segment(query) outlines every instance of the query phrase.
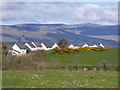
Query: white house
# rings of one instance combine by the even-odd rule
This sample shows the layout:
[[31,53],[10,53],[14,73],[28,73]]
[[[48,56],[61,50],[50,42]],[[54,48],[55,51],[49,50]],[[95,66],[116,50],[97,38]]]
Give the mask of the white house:
[[27,53],[27,47],[22,43],[17,43],[13,45],[12,48],[14,51],[18,52],[20,52],[15,54],[22,55]]
[[68,48],[70,48],[74,49],[75,48],[73,44],[69,45]]
[[93,46],[89,46],[89,47],[93,47],[94,48],[98,47],[98,46],[94,44]]
[[35,46],[36,50],[42,50],[43,48],[43,47],[40,42],[33,42],[31,43]]
[[15,50],[10,50],[9,49],[8,54],[17,55],[21,55],[21,53]]
[[59,48],[58,44],[55,43],[53,44],[51,49],[53,49],[57,47],[58,48]]
[[93,45],[89,43],[85,43],[86,44],[82,45],[82,48],[85,48],[93,46]]
[[74,45],[74,49],[76,49],[81,48],[77,45]]
[[44,50],[49,50],[47,46],[49,46],[44,43],[41,43],[43,51]]
[[16,55],[20,55],[20,52],[17,51],[12,49],[12,46],[14,45],[9,44],[5,44],[6,48],[7,53],[8,52],[7,56],[9,54]]
[[72,44],[68,46],[68,48],[77,49],[80,47],[77,45]]
[[44,50],[51,50],[57,47],[59,48],[59,46],[55,43],[52,45],[51,45],[47,43],[41,43],[43,51]]
[[33,51],[37,50],[37,46],[36,48],[32,43],[33,42],[29,42],[25,43],[26,46],[32,51]]
[[102,43],[100,43],[100,46],[104,48],[105,48],[104,44]]
[[111,48],[113,47],[106,45],[108,44],[100,43],[100,46],[104,48]]
[[84,48],[89,47],[89,45],[87,44],[85,44],[81,47]]

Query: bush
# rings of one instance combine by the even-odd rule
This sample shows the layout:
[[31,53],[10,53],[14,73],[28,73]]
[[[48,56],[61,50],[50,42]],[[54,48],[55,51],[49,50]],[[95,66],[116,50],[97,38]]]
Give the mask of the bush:
[[105,62],[104,60],[100,62],[99,65],[100,68],[106,71],[106,70],[110,70],[112,66],[106,61]]
[[47,65],[47,63],[45,61],[45,57],[47,56],[47,52],[45,51],[36,51],[32,52],[29,52],[31,53],[21,56],[17,56],[9,55],[5,57],[3,57],[2,62],[2,69],[5,70],[36,70],[37,69],[38,70],[46,67]]
[[102,48],[93,48],[93,51],[104,51],[105,49],[101,47]]
[[61,51],[57,53],[61,54],[65,54],[65,52]]
[[56,49],[55,47],[52,51],[52,53],[57,53],[62,54],[69,53],[82,52],[85,50],[90,51],[104,51],[105,49],[101,47],[102,48],[94,48],[90,47],[82,48],[82,47],[77,49],[67,48],[63,48],[61,49],[56,47]]

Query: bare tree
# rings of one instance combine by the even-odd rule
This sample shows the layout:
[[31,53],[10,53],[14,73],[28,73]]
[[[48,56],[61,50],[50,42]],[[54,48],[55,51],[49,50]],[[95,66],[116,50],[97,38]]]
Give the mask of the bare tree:
[[67,46],[68,41],[64,38],[62,39],[60,39],[58,44],[60,48],[66,48]]

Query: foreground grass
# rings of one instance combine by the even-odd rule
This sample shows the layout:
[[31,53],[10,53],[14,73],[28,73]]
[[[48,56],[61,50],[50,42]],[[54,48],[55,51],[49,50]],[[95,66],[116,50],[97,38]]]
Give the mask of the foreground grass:
[[118,49],[108,49],[104,51],[86,51],[75,53],[67,54],[63,55],[59,54],[51,54],[47,56],[46,61],[48,64],[48,65],[53,66],[55,65],[60,66],[65,66],[71,64],[69,65],[74,65],[78,64],[83,66],[94,65],[100,65],[98,64],[102,61],[104,61],[108,62],[108,63],[113,65],[114,64],[118,64]]
[[3,88],[117,88],[118,86],[118,72],[114,72],[100,71],[68,71],[58,70],[54,71],[50,70],[47,70],[43,71],[3,71],[2,74],[2,84]]

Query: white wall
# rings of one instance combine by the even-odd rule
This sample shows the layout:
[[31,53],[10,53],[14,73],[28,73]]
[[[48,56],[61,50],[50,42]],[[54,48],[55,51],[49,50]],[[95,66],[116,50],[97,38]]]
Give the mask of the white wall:
[[21,49],[20,53],[23,54],[27,54],[27,49]]
[[12,48],[12,49],[17,51],[21,53],[22,54],[26,54],[27,53],[27,49],[21,49],[16,45],[18,44],[14,44]]
[[94,48],[99,46],[95,45],[92,45],[94,46],[90,46],[88,47],[93,47]]
[[27,43],[24,44],[29,48],[30,48],[31,51],[33,51],[37,50],[37,48],[33,48]]
[[74,48],[74,45],[72,43],[69,47],[68,45],[68,48]]
[[104,46],[101,42],[100,45],[100,46],[104,48]]
[[55,43],[52,47],[51,49],[53,49],[57,47],[59,48],[59,46]]
[[50,50],[43,44],[45,43],[41,43],[43,51],[44,50]]
[[15,44],[12,46],[12,49],[20,52],[20,48]]
[[86,48],[84,47],[89,47],[89,45],[85,44],[81,47]]
[[21,53],[19,53],[13,50],[9,50],[8,53],[11,53],[13,55],[21,55]]
[[35,50],[42,50],[44,48],[40,47],[37,47],[35,43],[33,42],[31,43],[35,46]]

